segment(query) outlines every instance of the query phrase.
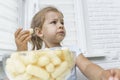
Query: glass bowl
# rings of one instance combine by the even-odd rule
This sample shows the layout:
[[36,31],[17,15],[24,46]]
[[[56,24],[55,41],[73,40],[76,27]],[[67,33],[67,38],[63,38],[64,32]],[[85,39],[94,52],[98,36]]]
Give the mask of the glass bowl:
[[6,74],[9,79],[10,80],[66,80],[69,75],[70,77],[71,72],[73,69],[75,65],[75,54],[67,48],[63,47],[53,47],[55,48],[50,48],[38,50],[32,51],[26,51],[14,52],[10,55],[5,55],[3,58],[3,63],[4,69]]

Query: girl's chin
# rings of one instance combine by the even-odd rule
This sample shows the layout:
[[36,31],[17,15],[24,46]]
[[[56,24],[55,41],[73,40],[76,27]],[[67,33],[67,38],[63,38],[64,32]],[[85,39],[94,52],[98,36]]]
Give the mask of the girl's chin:
[[61,38],[60,36],[58,40],[62,41],[62,40],[65,38],[61,36]]
[[58,38],[56,41],[59,43],[62,41],[63,41],[64,38]]

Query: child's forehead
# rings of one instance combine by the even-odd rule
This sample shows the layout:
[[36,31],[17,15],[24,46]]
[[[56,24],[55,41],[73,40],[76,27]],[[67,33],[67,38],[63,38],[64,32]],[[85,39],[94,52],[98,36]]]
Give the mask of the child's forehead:
[[45,16],[46,19],[63,19],[63,15],[59,12],[49,11],[51,12],[48,12]]

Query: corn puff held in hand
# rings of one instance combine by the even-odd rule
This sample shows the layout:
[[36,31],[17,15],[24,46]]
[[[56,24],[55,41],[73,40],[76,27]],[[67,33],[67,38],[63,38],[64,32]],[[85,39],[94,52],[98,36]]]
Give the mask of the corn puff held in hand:
[[31,33],[29,34],[33,34],[34,30],[31,28],[27,30]]

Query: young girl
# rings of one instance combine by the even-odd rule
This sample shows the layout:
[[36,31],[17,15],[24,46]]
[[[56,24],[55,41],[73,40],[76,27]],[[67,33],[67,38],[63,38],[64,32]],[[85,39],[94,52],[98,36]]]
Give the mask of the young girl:
[[[22,28],[19,28],[15,33],[15,41],[17,46],[17,50],[19,51],[24,50],[28,50],[27,44],[30,39],[31,39],[33,46],[33,50],[38,50],[42,48],[43,41],[44,43],[46,48],[59,47],[61,46],[61,42],[64,38],[66,33],[64,25],[63,15],[60,11],[53,7],[46,7],[40,11],[34,16],[32,21],[31,28],[33,28],[34,32],[31,36],[28,30],[22,30]],[[77,66],[86,77],[91,80],[116,80],[112,77],[117,77],[115,78],[119,80],[120,79],[119,72],[117,69],[116,73],[113,69],[112,72],[109,70],[105,70],[98,66],[99,65],[94,64],[91,62],[81,54],[80,50],[75,47],[70,47],[70,49],[74,50],[77,54],[76,60],[76,64]],[[68,80],[77,80],[76,73],[74,68],[71,74],[71,75]],[[117,76],[114,75],[118,74],[117,75]]]

